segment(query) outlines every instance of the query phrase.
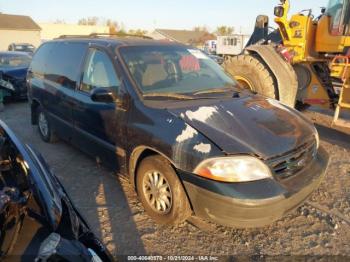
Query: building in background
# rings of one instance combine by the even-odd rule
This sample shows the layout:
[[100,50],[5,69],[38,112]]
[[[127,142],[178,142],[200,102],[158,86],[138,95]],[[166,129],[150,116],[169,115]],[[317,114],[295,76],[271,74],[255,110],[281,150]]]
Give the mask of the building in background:
[[109,33],[109,28],[108,26],[86,25],[66,24],[48,23],[39,23],[39,24],[42,29],[41,33],[41,37],[42,41],[52,40],[53,39],[58,37],[62,35],[88,35],[92,33]]
[[31,17],[27,16],[17,15],[4,14],[0,13],[0,51],[6,51],[11,43],[28,43],[33,45],[36,47],[40,46],[41,40],[40,33],[41,29],[39,25],[33,21]]
[[234,35],[226,36],[218,36],[217,39],[216,54],[221,56],[230,55],[237,55],[241,53],[248,42],[250,38],[250,35],[238,34],[232,34]]
[[217,38],[213,35],[209,33],[204,31],[184,30],[180,30],[160,29],[156,29],[151,33],[147,35],[149,36],[156,40],[172,41],[179,42],[185,44],[196,46],[196,47],[204,49],[205,42],[209,40],[213,40]]

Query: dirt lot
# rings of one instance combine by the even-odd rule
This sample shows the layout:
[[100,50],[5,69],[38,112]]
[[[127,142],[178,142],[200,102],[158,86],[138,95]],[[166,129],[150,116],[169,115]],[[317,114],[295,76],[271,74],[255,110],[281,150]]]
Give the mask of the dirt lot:
[[325,259],[334,259],[333,255],[350,256],[350,133],[345,130],[339,130],[329,129],[330,117],[309,112],[305,113],[312,119],[317,119],[317,125],[322,139],[321,143],[327,150],[331,157],[331,161],[326,178],[321,187],[312,196],[306,204],[293,213],[270,226],[259,229],[239,230],[216,225],[195,219],[173,228],[162,228],[156,225],[144,212],[128,181],[123,178],[119,178],[109,171],[96,165],[94,160],[86,156],[68,144],[61,142],[54,144],[45,144],[40,138],[36,128],[31,126],[29,120],[30,113],[27,103],[15,103],[6,106],[5,112],[0,113],[0,118],[10,126],[24,142],[34,145],[41,152],[64,185],[78,208],[87,219],[94,230],[112,252],[117,255],[151,254],[156,255],[229,255],[243,256],[278,255],[313,255],[332,256]]

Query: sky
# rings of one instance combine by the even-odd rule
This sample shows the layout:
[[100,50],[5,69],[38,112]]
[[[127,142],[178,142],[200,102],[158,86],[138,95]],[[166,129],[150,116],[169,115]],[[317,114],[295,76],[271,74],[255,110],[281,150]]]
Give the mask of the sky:
[[[262,14],[269,15],[272,19],[274,6],[278,4],[279,0],[210,0],[108,0],[4,0],[0,0],[0,12],[10,14],[30,15],[36,22],[53,22],[57,20],[63,20],[67,23],[76,23],[81,18],[93,16],[114,20],[124,25],[126,29],[142,29],[150,31],[156,28],[177,29],[191,29],[196,26],[206,26],[213,32],[217,26],[224,25],[235,27],[235,32],[250,33],[253,29],[257,15]],[[291,0],[291,13],[295,13],[305,9],[312,8],[317,16],[320,12],[320,7],[327,5],[328,0]],[[276,26],[271,20],[271,26]]]

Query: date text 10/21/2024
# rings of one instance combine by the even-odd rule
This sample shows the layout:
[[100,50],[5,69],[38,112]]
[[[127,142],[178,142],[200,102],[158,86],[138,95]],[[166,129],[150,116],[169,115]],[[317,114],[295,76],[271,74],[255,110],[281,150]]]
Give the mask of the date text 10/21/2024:
[[160,256],[156,255],[158,256],[128,256],[127,259],[129,261],[218,261],[218,257],[214,256]]

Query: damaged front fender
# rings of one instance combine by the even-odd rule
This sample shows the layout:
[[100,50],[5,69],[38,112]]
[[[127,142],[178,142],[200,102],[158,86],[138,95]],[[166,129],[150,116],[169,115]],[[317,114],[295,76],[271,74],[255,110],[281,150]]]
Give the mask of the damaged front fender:
[[133,138],[130,142],[129,153],[129,170],[130,180],[133,184],[134,181],[137,165],[145,152],[157,154],[161,155],[165,158],[177,169],[188,172],[192,172],[198,164],[206,158],[222,156],[225,153],[199,131],[178,117],[165,110],[155,110],[151,108],[147,108],[147,110],[139,111],[137,115],[136,121],[132,121],[132,125],[128,129],[129,135]]

